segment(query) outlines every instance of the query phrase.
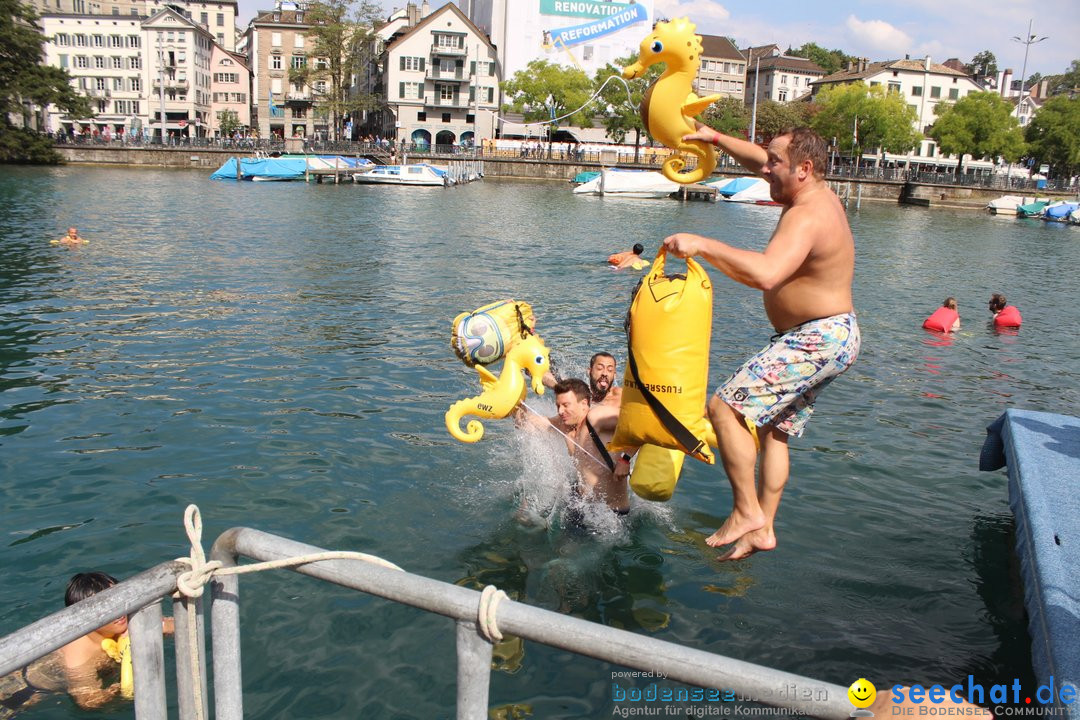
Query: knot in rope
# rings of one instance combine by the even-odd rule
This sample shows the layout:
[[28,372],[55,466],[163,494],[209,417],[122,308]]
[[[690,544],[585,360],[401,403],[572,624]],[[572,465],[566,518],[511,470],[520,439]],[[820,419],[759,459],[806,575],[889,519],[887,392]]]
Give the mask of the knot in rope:
[[504,637],[497,625],[496,617],[498,604],[504,599],[508,597],[505,592],[492,585],[488,585],[482,591],[478,606],[477,627],[483,637],[493,644],[501,641]]
[[203,595],[205,585],[222,565],[219,561],[206,562],[205,555],[201,545],[202,524],[200,511],[196,505],[191,504],[185,509],[184,522],[186,533],[191,545],[191,553],[189,558],[177,558],[179,562],[187,563],[192,569],[177,576],[177,588],[180,593],[189,598],[197,598]]

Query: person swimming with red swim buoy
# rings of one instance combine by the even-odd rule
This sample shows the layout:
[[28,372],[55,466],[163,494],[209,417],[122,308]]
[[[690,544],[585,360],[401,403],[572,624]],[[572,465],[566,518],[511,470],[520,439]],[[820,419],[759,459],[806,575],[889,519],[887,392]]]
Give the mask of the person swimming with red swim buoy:
[[629,268],[640,270],[651,266],[651,262],[640,257],[644,250],[643,244],[638,243],[633,246],[632,250],[613,254],[609,256],[607,261],[609,266],[614,270]]
[[1022,318],[1018,309],[1014,306],[1008,305],[1006,298],[1002,293],[994,293],[989,300],[989,308],[993,315],[993,323],[996,328],[1019,328],[1022,322]]
[[960,320],[958,312],[956,299],[950,296],[945,299],[941,307],[940,307],[926,319],[922,325],[924,329],[940,332],[954,332],[960,328]]

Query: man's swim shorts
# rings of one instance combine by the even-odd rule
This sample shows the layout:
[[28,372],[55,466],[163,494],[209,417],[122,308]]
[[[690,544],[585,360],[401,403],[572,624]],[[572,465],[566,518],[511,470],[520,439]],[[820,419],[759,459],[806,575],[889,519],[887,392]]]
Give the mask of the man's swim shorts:
[[774,341],[750,359],[719,387],[716,394],[735,410],[759,426],[770,425],[791,436],[799,437],[813,410],[813,405],[819,391],[854,363],[859,353],[861,341],[855,313],[846,313],[805,322],[775,337]]

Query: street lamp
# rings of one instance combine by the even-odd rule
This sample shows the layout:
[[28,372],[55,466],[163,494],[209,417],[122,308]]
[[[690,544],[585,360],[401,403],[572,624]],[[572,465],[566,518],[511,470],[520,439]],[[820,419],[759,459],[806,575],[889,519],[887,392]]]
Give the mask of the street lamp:
[[[1025,45],[1025,53],[1021,76],[1020,97],[1021,102],[1024,96],[1024,84],[1026,80],[1026,67],[1028,59],[1028,55],[1031,45],[1042,41],[1048,39],[1048,36],[1038,37],[1031,32],[1033,21],[1029,19],[1029,27],[1027,35],[1023,38],[1014,35],[1011,40],[1021,43]],[[1017,113],[1019,113],[1019,101]]]

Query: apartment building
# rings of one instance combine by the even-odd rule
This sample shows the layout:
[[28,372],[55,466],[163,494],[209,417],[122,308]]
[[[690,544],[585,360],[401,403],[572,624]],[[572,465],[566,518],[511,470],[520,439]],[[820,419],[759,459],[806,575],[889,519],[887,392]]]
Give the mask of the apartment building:
[[236,114],[236,119],[245,134],[251,123],[251,106],[250,102],[251,80],[251,71],[247,66],[245,57],[229,51],[215,43],[211,57],[211,107],[208,134],[213,137],[222,137],[226,135],[221,128],[222,112],[232,112]]
[[257,128],[260,137],[307,137],[328,132],[328,118],[318,105],[318,96],[326,90],[324,82],[314,87],[289,82],[289,70],[304,68],[309,63],[322,63],[326,60],[310,56],[310,42],[306,34],[312,25],[305,22],[305,11],[298,6],[288,5],[297,9],[282,9],[280,4],[276,9],[259,13],[252,21],[242,42],[246,44],[251,72],[252,126]]
[[238,11],[237,0],[27,0],[37,11],[39,15],[98,15],[146,18],[155,14],[169,5],[178,10],[189,19],[204,26],[213,35],[216,42],[229,50],[235,49],[236,37],[235,23]]
[[373,78],[372,91],[385,93],[387,112],[372,119],[371,131],[405,142],[426,146],[447,146],[478,143],[482,139],[495,137],[500,79],[496,48],[454,3],[450,3],[421,18],[413,26],[403,25],[398,32],[387,40],[378,63],[381,72]]
[[697,94],[701,96],[716,94],[743,100],[746,80],[746,58],[732,43],[728,38],[701,34],[703,50],[700,59],[700,68],[695,82]]
[[[825,87],[861,81],[871,87],[881,86],[890,91],[899,92],[916,114],[915,128],[925,134],[936,119],[935,109],[941,102],[954,102],[973,92],[982,92],[983,88],[965,73],[931,61],[930,55],[921,60],[909,58],[869,63],[865,59],[849,65],[847,69],[826,76],[812,83],[812,90],[815,96]],[[957,161],[955,157],[944,157],[932,139],[925,137],[918,148],[904,156],[885,155],[885,160],[900,163],[955,167]],[[989,169],[992,163],[975,160],[971,162],[965,161],[964,166],[973,169]]]
[[138,128],[147,115],[145,92],[143,19],[138,17],[64,14],[46,14],[41,16],[41,24],[48,41],[44,47],[46,64],[67,70],[72,75],[74,86],[89,98],[96,114],[93,118],[70,118],[52,106],[46,109],[45,130],[67,134],[94,133],[109,136],[118,136]]
[[[171,7],[166,7],[144,21],[146,85],[150,88],[148,121],[155,137],[204,137],[208,133],[212,99],[211,74],[211,61],[214,43],[213,37],[205,27],[191,20]],[[163,126],[162,112],[165,116]]]
[[744,52],[748,59],[746,87],[746,101],[749,106],[756,99],[759,103],[769,99],[778,102],[791,102],[804,97],[812,91],[812,83],[826,76],[825,70],[812,61],[800,57],[784,55],[776,44],[757,47],[747,48]]

